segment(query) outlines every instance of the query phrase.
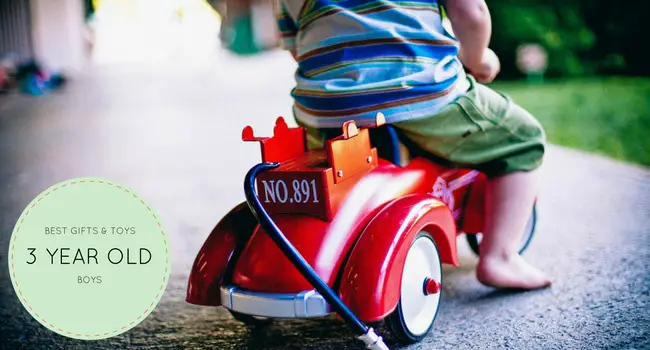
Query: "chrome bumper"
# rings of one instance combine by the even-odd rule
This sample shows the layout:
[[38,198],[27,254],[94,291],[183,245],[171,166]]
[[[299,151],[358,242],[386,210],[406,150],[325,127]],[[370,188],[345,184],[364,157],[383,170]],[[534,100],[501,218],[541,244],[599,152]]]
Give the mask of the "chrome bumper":
[[222,305],[231,310],[250,315],[275,318],[302,318],[319,317],[327,315],[331,312],[331,308],[320,294],[314,290],[305,291],[295,294],[280,294],[253,292],[240,289],[234,286],[221,286],[220,291]]

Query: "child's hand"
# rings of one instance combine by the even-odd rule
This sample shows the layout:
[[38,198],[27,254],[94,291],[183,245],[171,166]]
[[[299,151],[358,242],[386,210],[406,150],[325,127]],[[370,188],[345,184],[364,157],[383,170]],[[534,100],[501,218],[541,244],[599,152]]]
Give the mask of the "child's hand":
[[475,67],[467,67],[476,80],[481,83],[489,83],[493,81],[500,70],[500,62],[498,57],[492,50],[488,48],[484,52],[481,62]]

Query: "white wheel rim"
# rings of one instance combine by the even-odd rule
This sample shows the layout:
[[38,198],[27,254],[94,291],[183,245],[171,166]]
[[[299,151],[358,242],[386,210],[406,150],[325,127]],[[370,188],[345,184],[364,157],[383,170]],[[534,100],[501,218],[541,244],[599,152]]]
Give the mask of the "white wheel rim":
[[442,273],[440,259],[437,248],[432,240],[429,236],[419,236],[409,249],[404,266],[402,278],[400,303],[404,322],[406,327],[413,335],[418,336],[424,334],[429,328],[435,318],[439,304],[441,293],[426,295],[424,293],[424,282],[426,278],[431,278],[441,283]]
[[[534,215],[531,215],[527,223],[522,236],[520,242],[519,248],[520,250],[525,246],[533,232],[534,219]],[[476,236],[477,242],[480,244],[482,240],[482,233],[477,233]]]

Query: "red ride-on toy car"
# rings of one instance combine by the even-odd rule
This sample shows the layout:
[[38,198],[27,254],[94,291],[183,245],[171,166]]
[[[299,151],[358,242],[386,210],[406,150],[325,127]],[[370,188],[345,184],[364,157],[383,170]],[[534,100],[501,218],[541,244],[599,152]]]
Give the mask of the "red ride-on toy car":
[[[396,338],[402,343],[414,343],[424,338],[431,329],[437,314],[441,295],[442,263],[458,266],[456,237],[465,232],[472,248],[477,254],[483,225],[483,201],[485,176],[477,171],[447,167],[424,157],[415,157],[405,165],[400,165],[397,132],[389,126],[383,126],[383,115],[377,114],[377,128],[357,128],[354,122],[346,122],[338,136],[327,140],[325,150],[307,150],[304,128],[289,128],[282,118],[277,119],[272,138],[255,137],[251,126],[243,129],[243,140],[260,142],[263,161],[248,172],[244,186],[247,201],[236,206],[218,223],[197,255],[189,280],[187,299],[189,303],[227,308],[235,318],[249,325],[263,325],[275,318],[307,318],[325,316],[335,311],[347,322],[370,349],[387,349],[383,341],[366,323],[384,320]],[[535,215],[534,211],[521,244],[522,252],[527,246],[534,231]]]

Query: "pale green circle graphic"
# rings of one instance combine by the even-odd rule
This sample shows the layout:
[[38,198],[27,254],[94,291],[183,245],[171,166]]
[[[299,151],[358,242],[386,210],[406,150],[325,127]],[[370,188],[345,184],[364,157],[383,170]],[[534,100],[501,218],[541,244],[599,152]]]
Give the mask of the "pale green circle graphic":
[[169,251],[167,237],[159,218],[147,203],[128,188],[110,181],[94,178],[77,178],[57,184],[44,191],[28,205],[15,226],[9,248],[9,270],[16,294],[29,313],[45,327],[67,337],[89,340],[107,338],[127,331],[145,319],[155,307],[164,293],[169,277]]

